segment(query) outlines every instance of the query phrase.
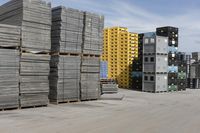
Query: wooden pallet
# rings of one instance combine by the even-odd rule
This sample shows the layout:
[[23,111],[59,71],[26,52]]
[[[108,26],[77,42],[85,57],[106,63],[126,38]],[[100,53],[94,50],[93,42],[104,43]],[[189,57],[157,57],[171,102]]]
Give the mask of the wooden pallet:
[[100,55],[87,54],[84,54],[81,56],[86,57],[100,57]]
[[80,100],[76,99],[74,100],[67,100],[63,101],[55,100],[51,100],[50,103],[56,105],[61,104],[74,103],[80,102]]
[[18,110],[20,108],[18,107],[11,107],[9,108],[4,108],[0,109],[0,113],[2,111],[7,111]]
[[74,56],[81,56],[83,54],[79,53],[70,53],[56,52],[51,52],[50,55],[54,56],[61,55]]
[[85,99],[80,101],[83,101],[81,102],[92,101],[97,101],[99,99]]
[[49,105],[34,105],[36,106],[31,106],[23,107],[19,107],[19,109],[25,109],[36,108],[47,107]]

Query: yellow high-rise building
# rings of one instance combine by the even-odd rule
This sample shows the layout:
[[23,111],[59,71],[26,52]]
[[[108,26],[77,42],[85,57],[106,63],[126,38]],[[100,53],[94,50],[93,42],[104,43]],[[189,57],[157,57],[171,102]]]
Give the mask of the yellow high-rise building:
[[138,57],[138,34],[134,33],[128,32],[128,29],[124,27],[111,27],[113,28],[108,28],[104,29],[104,40],[103,53],[101,59],[108,62],[108,78],[116,80],[118,83],[120,88],[130,88],[132,85],[131,75],[132,69],[132,63],[134,58]]

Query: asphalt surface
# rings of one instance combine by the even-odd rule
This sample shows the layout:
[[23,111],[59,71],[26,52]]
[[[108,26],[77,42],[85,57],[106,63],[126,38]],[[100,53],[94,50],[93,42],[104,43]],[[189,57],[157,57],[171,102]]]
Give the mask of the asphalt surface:
[[50,105],[47,107],[29,109],[6,111],[0,112],[0,133],[198,133],[200,130],[200,90],[189,90],[181,92],[166,93],[156,94],[139,92],[127,90],[120,90],[119,94],[115,95],[105,95],[98,101],[93,101],[78,103],[54,105]]

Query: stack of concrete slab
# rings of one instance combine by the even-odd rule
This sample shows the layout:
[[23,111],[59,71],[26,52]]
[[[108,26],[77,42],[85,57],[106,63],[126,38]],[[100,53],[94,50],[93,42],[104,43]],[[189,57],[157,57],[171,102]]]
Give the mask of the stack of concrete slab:
[[5,4],[0,7],[0,23],[15,25],[21,26],[21,43],[20,47],[21,51],[20,70],[20,103],[21,107],[33,106],[48,105],[48,94],[49,88],[48,84],[49,64],[49,54],[51,46],[51,5],[45,1],[39,0],[11,0]]
[[43,54],[45,55],[40,54],[24,53],[23,52],[21,56],[20,67],[20,103],[21,107],[35,106],[46,105],[48,104],[48,100],[49,84],[48,77],[50,69],[49,65],[50,57],[49,55]]
[[87,100],[98,99],[100,95],[100,58],[98,57],[92,56],[94,57],[89,56],[86,56],[82,57],[81,74],[81,100]]
[[95,14],[87,12],[85,12],[84,15],[84,38],[83,53],[86,54],[100,55],[102,51],[103,39],[103,35],[104,21],[104,17],[100,15]]
[[51,46],[50,41],[51,18],[51,5],[41,0],[12,0],[7,3],[1,6],[0,9],[0,23],[22,26],[22,39],[21,48],[23,48],[23,50],[30,51],[49,51]]
[[16,48],[20,46],[20,27],[16,26],[1,24],[0,25],[0,47],[3,48]]
[[80,56],[75,56],[57,55],[52,55],[51,58],[50,66],[51,68],[49,79],[50,89],[50,94],[49,96],[50,102],[54,102],[59,103],[71,101],[78,101],[80,98],[80,91],[79,87],[80,79]]
[[19,107],[18,99],[19,97],[19,59],[19,50],[13,49],[0,49],[0,74],[1,72],[0,79],[0,109],[13,108],[15,108]]
[[52,44],[51,51],[55,53],[55,52],[66,53],[81,53],[81,49],[83,41],[83,12],[75,9],[62,7],[63,6],[58,6],[60,7],[53,8],[52,11]]
[[0,27],[0,74],[1,72],[0,79],[0,109],[18,108],[19,106],[19,101],[18,103],[19,95],[19,51],[18,47],[20,44],[20,28],[16,26],[4,25],[1,24]]
[[57,101],[57,103],[79,99],[84,100],[98,99],[99,95],[100,87],[100,56],[102,48],[103,42],[103,37],[104,17],[98,15],[60,6],[52,9],[52,35],[51,33],[52,41],[51,49],[52,55],[51,61],[50,84],[50,97],[51,101]]

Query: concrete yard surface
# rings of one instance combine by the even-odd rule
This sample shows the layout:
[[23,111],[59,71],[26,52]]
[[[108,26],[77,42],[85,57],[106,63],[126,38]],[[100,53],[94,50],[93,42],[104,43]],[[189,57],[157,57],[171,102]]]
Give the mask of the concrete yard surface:
[[200,90],[189,90],[180,92],[164,93],[158,93],[156,94],[132,91],[128,90],[119,90],[119,97],[124,96],[123,100],[118,99],[115,94],[109,99],[106,95],[104,100],[104,96],[98,101],[91,101],[87,102],[66,104],[54,105],[49,105],[49,107],[38,108],[6,111],[0,112],[0,133],[198,133],[200,130]]

